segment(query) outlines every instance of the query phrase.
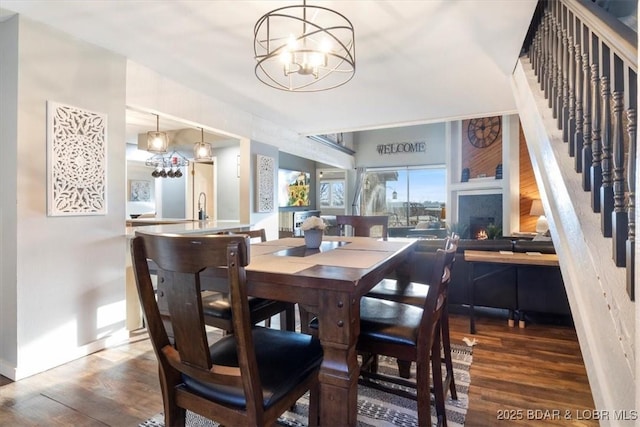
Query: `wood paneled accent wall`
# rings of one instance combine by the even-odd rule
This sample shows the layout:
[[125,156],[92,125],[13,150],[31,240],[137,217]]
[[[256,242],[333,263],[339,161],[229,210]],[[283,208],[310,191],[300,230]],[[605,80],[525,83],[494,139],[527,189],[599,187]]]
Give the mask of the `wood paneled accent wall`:
[[[502,162],[502,128],[496,141],[487,148],[477,148],[470,143],[468,136],[469,120],[462,120],[462,135],[461,160],[462,168],[470,168],[470,178],[475,178],[482,174],[491,177],[495,176],[496,166]],[[532,201],[540,197],[528,151],[524,134],[520,125],[519,139],[520,199],[519,207],[520,213],[520,232],[535,232],[537,217],[529,216]]]
[[468,132],[470,120],[462,120],[462,133],[461,162],[462,168],[469,168],[470,174],[470,178],[476,178],[480,175],[484,174],[488,177],[495,177],[496,168],[498,164],[502,163],[502,127],[496,141],[488,147],[484,148],[477,148],[470,143],[468,136]]
[[540,198],[538,187],[535,178],[526,143],[526,140],[522,130],[522,126],[520,126],[519,147],[520,188],[520,232],[535,232],[536,224],[538,218],[529,215],[532,201]]

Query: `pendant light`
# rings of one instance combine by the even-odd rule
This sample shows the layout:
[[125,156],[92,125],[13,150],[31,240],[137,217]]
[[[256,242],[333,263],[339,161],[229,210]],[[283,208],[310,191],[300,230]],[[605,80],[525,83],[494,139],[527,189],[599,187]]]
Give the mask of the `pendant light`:
[[147,151],[155,153],[166,153],[168,149],[168,141],[167,132],[159,132],[159,115],[156,115],[157,122],[156,131],[147,132]]
[[194,148],[194,158],[196,161],[201,160],[212,160],[212,147],[210,143],[204,143],[204,130],[205,129],[201,128],[201,140],[199,143],[195,143]]

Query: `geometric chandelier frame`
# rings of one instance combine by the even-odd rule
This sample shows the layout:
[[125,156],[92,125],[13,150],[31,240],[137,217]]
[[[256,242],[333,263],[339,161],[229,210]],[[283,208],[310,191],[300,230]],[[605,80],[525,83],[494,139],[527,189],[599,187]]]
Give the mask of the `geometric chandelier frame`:
[[305,0],[302,5],[288,6],[276,9],[262,16],[256,23],[254,29],[254,55],[256,60],[255,73],[258,79],[267,85],[280,90],[296,92],[311,92],[327,90],[343,85],[352,79],[356,70],[355,49],[355,37],[353,25],[344,15],[325,7],[307,5]]

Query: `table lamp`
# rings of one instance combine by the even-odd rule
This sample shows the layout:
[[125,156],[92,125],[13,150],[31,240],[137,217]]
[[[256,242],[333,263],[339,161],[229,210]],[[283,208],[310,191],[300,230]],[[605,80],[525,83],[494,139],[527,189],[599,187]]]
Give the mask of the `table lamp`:
[[531,216],[538,216],[538,219],[536,223],[536,232],[539,234],[545,234],[549,229],[548,222],[545,216],[545,213],[540,199],[534,199],[531,206],[530,213]]

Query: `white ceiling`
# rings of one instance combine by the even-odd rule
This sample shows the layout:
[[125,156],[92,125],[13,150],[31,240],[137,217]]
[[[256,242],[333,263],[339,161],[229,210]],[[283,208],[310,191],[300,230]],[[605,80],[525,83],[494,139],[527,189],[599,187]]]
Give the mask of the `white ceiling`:
[[[306,135],[391,127],[513,112],[515,107],[510,85],[510,78],[531,19],[537,0],[376,0],[309,1],[343,13],[354,24],[356,41],[356,73],[354,78],[342,87],[320,93],[288,93],[265,86],[254,76],[253,28],[256,21],[266,12],[288,4],[300,4],[302,1],[247,1],[235,0],[153,1],[1,0],[0,19],[13,11],[114,51],[195,89],[243,110]],[[150,121],[155,128],[155,119],[152,115]]]

